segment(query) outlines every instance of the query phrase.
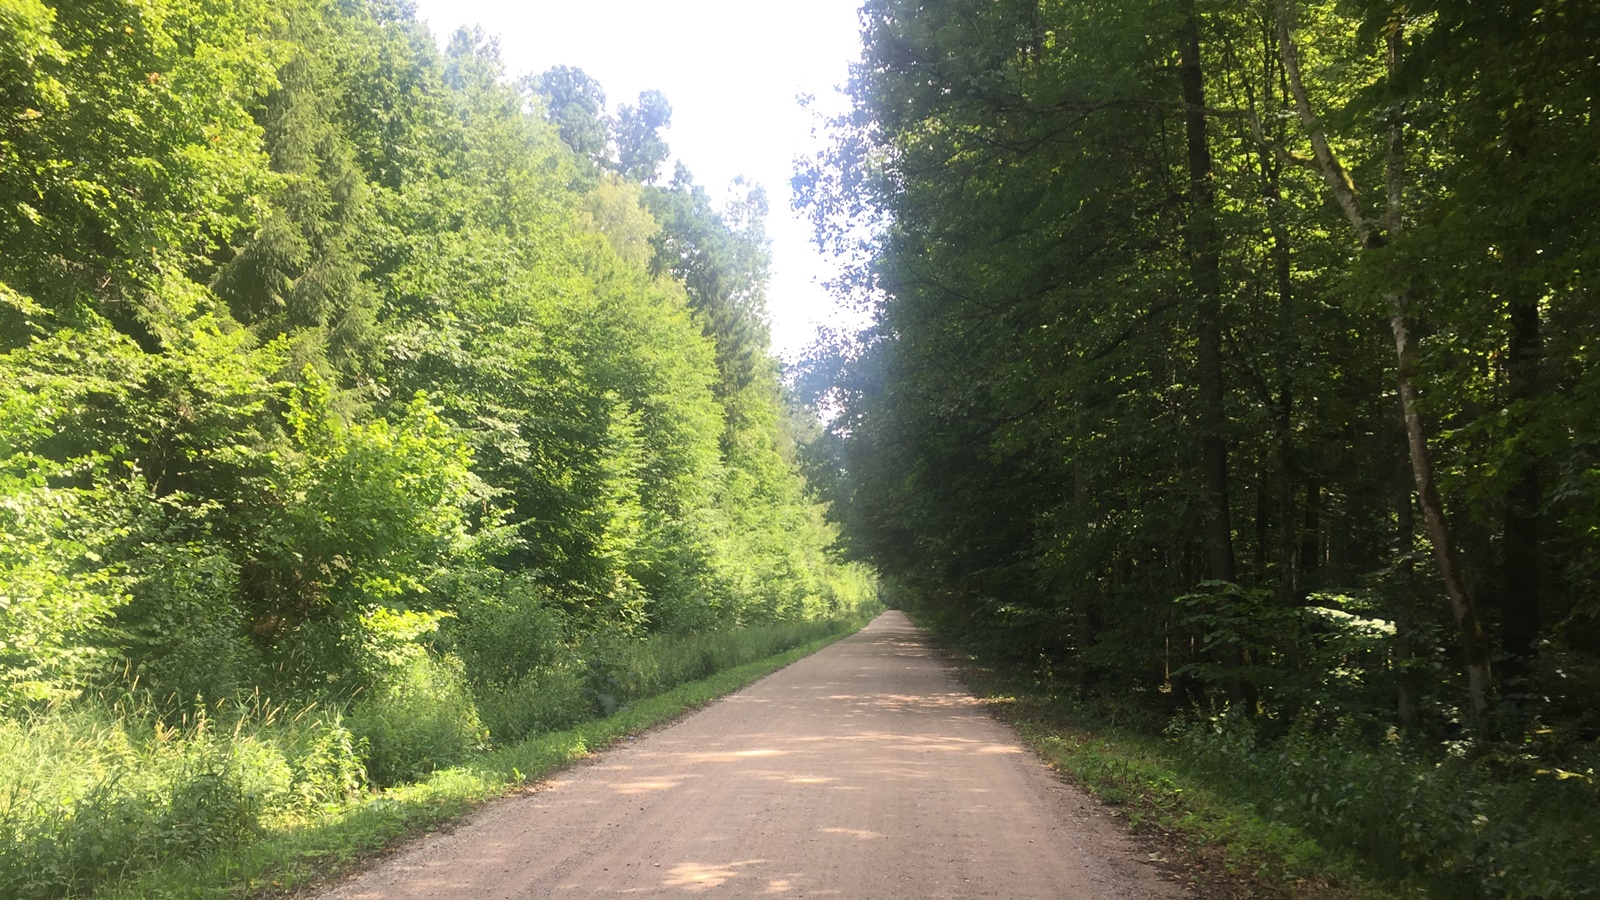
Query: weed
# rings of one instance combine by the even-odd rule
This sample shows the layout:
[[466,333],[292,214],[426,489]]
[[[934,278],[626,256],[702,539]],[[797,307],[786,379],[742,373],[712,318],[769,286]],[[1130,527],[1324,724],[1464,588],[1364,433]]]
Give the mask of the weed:
[[194,859],[230,849],[257,838],[271,813],[327,801],[360,765],[335,714],[313,709],[295,721],[283,722],[275,709],[224,704],[221,708],[202,707],[175,722],[164,719],[155,703],[123,697],[111,704],[82,704],[0,723],[0,898],[50,898],[84,894],[160,859]]
[[[469,686],[460,662],[412,644],[391,661],[386,679],[350,704],[313,703],[294,712],[256,696],[189,707],[144,696],[95,697],[0,722],[0,900],[44,900],[109,892],[111,896],[193,896],[218,887],[301,880],[423,823],[440,821],[527,778],[537,778],[595,748],[736,688],[858,627],[859,621],[786,625],[620,644],[585,667],[576,653],[564,662],[527,673],[509,684]],[[593,691],[601,674],[615,692],[615,714],[603,720]],[[487,752],[480,705],[501,749]]]
[[1600,797],[1591,773],[1541,768],[1532,754],[1470,757],[1441,748],[1414,747],[1394,734],[1374,742],[1358,724],[1291,728],[1283,736],[1265,737],[1249,718],[1228,715],[1179,718],[1162,733],[1112,723],[1101,704],[1076,701],[1046,680],[971,660],[967,672],[978,691],[1005,697],[992,708],[1018,725],[1021,736],[1049,762],[1124,816],[1135,829],[1175,845],[1193,879],[1229,883],[1223,890],[1302,896],[1434,896],[1444,898],[1600,898]]
[[435,771],[423,780],[351,796],[348,801],[280,821],[264,831],[260,838],[195,860],[171,861],[113,884],[101,893],[102,900],[129,900],[148,897],[199,897],[256,888],[289,891],[324,877],[395,838],[459,816],[474,804],[502,795],[526,781],[538,779],[622,737],[665,721],[758,679],[850,632],[842,631],[782,653],[679,686],[665,694],[635,701],[608,718],[588,720],[563,731],[539,734],[522,741],[468,757],[458,766]]

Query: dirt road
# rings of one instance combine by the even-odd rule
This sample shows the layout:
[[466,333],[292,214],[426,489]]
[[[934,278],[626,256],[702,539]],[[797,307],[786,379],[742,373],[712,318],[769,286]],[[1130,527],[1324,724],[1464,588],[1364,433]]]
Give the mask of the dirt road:
[[625,896],[834,897],[867,900],[958,898],[1177,898],[1185,895],[1160,875],[1092,802],[1061,783],[953,680],[902,615],[888,612],[868,628],[690,717],[563,774],[538,791],[486,806],[452,832],[422,840],[327,894],[326,898],[523,898]]

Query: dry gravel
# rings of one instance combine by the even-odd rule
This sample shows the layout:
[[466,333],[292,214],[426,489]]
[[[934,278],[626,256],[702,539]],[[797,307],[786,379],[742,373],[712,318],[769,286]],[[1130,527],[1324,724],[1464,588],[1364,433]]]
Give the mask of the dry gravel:
[[641,737],[558,776],[537,790],[482,807],[457,828],[418,841],[323,895],[327,898],[536,898],[594,896],[664,897],[702,893],[726,897],[833,897],[875,900],[966,898],[1174,898],[1186,896],[1093,800],[1059,781],[960,685],[901,614],[889,612],[856,634],[668,727]]

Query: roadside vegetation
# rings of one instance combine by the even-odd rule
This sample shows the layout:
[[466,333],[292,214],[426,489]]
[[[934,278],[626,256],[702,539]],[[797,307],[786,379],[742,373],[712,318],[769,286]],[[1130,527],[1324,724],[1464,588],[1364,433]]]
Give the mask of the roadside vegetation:
[[640,701],[835,634],[876,602],[873,574],[832,550],[838,533],[796,469],[795,420],[767,341],[765,195],[743,184],[720,209],[682,164],[665,173],[670,105],[655,91],[610,108],[599,84],[570,67],[513,79],[483,34],[455,33],[443,51],[404,3],[235,0],[0,0],[0,748],[0,898],[79,897],[147,870],[208,872],[207,888],[242,883],[273,865],[240,862],[331,820],[380,822],[383,833],[478,797],[692,700]]
[[[191,897],[280,892],[325,879],[386,843],[455,818],[476,804],[533,781],[617,740],[737,689],[861,627],[863,618],[730,631],[681,641],[658,640],[652,648],[612,659],[612,668],[599,684],[579,685],[571,696],[530,694],[529,702],[564,702],[570,713],[549,726],[506,737],[460,727],[472,711],[446,690],[412,695],[403,718],[384,720],[379,727],[393,730],[376,765],[360,725],[328,702],[295,709],[219,704],[168,721],[152,709],[97,702],[0,726],[0,766],[9,800],[0,834],[0,896],[20,898],[70,897]],[[595,692],[617,690],[617,681],[626,686],[598,703]]]
[[1016,726],[1026,743],[1066,778],[1087,789],[1151,845],[1152,858],[1209,896],[1314,898],[1594,897],[1594,839],[1600,828],[1594,792],[1572,778],[1506,779],[1504,770],[1516,761],[1468,757],[1461,747],[1431,748],[1405,744],[1396,736],[1374,746],[1345,728],[1316,733],[1306,728],[1273,740],[1224,712],[1167,719],[1121,697],[1084,697],[1057,676],[978,649],[960,653],[964,676],[994,714]]
[[1026,679],[1077,733],[1061,746],[1080,768],[1148,765],[1302,836],[1306,858],[1339,856],[1380,882],[1448,897],[1592,897],[1600,877],[1600,307],[1600,171],[1594,164],[1600,7],[1593,3],[1340,0],[1045,2],[866,0],[862,52],[830,145],[795,180],[819,238],[847,267],[838,285],[875,315],[868,327],[821,344],[797,383],[831,420],[806,454],[855,554],[880,572],[886,594],[960,645]]

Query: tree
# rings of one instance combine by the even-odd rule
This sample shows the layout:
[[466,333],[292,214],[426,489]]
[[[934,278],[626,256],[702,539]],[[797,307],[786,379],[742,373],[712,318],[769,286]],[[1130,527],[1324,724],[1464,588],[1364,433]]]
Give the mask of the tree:
[[610,145],[612,137],[612,126],[605,114],[605,94],[598,82],[577,67],[555,66],[533,79],[529,86],[541,98],[545,117],[557,127],[561,140],[580,158],[599,168],[611,168]]
[[[1552,317],[1592,334],[1576,305],[1591,289],[1580,270],[1593,245],[1593,172],[1575,141],[1593,85],[1582,38],[1595,26],[1585,6],[1491,10],[1451,3],[1401,12],[1384,3],[1205,7],[1176,0],[1120,5],[876,1],[865,9],[866,51],[851,80],[854,109],[834,124],[836,142],[795,180],[824,242],[852,258],[849,286],[872,303],[877,322],[817,359],[836,418],[810,451],[832,490],[850,541],[938,617],[1072,669],[1082,686],[1143,685],[1176,703],[1242,702],[1271,722],[1325,714],[1299,670],[1316,638],[1306,612],[1336,602],[1397,626],[1391,651],[1405,670],[1378,669],[1340,703],[1400,708],[1405,726],[1445,728],[1451,706],[1417,710],[1421,671],[1465,682],[1466,705],[1484,726],[1516,729],[1530,710],[1488,720],[1493,647],[1509,648],[1521,705],[1533,683],[1561,695],[1539,653],[1572,661],[1565,635],[1586,618],[1563,592],[1588,514],[1547,480],[1590,464],[1572,419],[1540,400],[1587,383],[1593,369],[1575,339],[1552,351]],[[1441,626],[1458,635],[1449,654],[1420,650]],[[1432,559],[1411,552],[1419,513]]]
[[615,131],[618,152],[616,169],[624,178],[641,183],[651,183],[657,179],[660,167],[670,153],[660,134],[661,130],[670,126],[671,106],[659,91],[649,90],[639,94],[637,106],[624,105],[618,109]]
[[[861,577],[826,554],[832,535],[786,457],[781,398],[760,312],[766,262],[757,191],[725,222],[690,199],[682,226],[720,248],[698,268],[734,294],[686,287],[689,270],[655,265],[659,228],[642,185],[614,173],[603,90],[578,69],[554,69],[535,82],[543,102],[507,82],[493,39],[460,30],[443,51],[403,4],[301,0],[269,9],[250,0],[43,4],[12,0],[0,8],[0,34],[18,53],[0,61],[0,230],[9,252],[0,261],[0,525],[8,551],[0,555],[1,707],[68,699],[91,684],[141,685],[179,705],[253,691],[344,704],[358,688],[377,698],[416,673],[445,680],[451,705],[467,697],[457,668],[433,658],[446,640],[470,644],[475,624],[439,624],[502,594],[528,600],[502,626],[556,631],[528,645],[576,652],[568,644],[826,614],[832,600],[861,597]],[[650,91],[623,112],[629,171],[651,179],[665,153],[666,100]],[[742,374],[729,376],[699,308],[738,309]],[[674,190],[704,200],[687,175]],[[453,734],[476,733],[475,712]]]

